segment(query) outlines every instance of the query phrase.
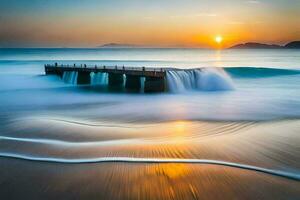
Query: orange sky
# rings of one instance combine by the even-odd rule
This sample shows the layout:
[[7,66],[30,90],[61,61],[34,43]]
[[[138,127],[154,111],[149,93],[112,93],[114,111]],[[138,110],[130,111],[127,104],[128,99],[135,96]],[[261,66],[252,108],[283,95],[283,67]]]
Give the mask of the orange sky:
[[[31,4],[26,1],[12,1],[8,3],[0,3],[0,46],[45,46],[94,47],[106,43],[120,43],[170,47],[174,46],[197,47],[228,47],[237,43],[250,42],[258,42],[284,44],[290,41],[300,39],[300,1],[292,0],[266,0],[262,1],[232,0],[225,1],[217,0],[191,0],[183,1],[175,0],[155,1],[151,2],[142,0],[123,1],[117,0],[113,2],[103,1],[66,1],[62,2],[56,0],[49,2],[38,3],[33,0]],[[222,45],[217,45],[214,39],[217,35],[221,35],[223,39]]]

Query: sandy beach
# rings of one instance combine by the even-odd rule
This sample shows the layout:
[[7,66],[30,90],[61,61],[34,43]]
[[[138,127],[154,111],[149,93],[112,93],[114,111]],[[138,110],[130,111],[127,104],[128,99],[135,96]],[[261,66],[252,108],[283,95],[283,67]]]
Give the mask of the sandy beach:
[[[298,143],[300,137],[298,133],[300,122],[296,120],[290,120],[271,122],[189,122],[180,121],[156,124],[132,124],[105,125],[84,123],[80,124],[74,122],[55,119],[21,119],[11,123],[6,128],[12,132],[7,136],[1,136],[1,152],[9,152],[18,155],[27,155],[34,158],[41,157],[45,159],[43,162],[1,157],[1,179],[1,198],[6,199],[117,199],[262,199],[270,198],[277,199],[289,198],[294,200],[300,195],[298,170],[300,161]],[[284,172],[288,169],[293,178],[236,167],[202,163],[185,163],[103,162],[89,163],[90,159],[102,157],[158,158],[162,160],[170,158],[185,159],[206,159],[244,164]],[[55,162],[53,158],[70,160],[79,159],[80,164],[70,164]],[[39,139],[23,140],[20,136],[25,134],[29,138],[41,138]]]

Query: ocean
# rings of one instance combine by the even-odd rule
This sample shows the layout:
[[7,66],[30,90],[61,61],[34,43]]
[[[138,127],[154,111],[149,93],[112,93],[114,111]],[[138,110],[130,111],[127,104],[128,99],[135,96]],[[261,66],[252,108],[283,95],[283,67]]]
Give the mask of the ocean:
[[[0,49],[0,198],[63,199],[221,199],[298,199],[300,194],[300,50],[277,49],[241,50],[176,49],[128,48],[100,48],[94,49],[45,48],[41,49]],[[113,91],[107,90],[107,74],[91,74],[91,85],[76,85],[76,73],[64,73],[63,78],[53,75],[45,75],[44,65],[57,63],[62,64],[77,64],[136,67],[178,68],[183,70],[168,70],[166,79],[167,91],[160,93]]]

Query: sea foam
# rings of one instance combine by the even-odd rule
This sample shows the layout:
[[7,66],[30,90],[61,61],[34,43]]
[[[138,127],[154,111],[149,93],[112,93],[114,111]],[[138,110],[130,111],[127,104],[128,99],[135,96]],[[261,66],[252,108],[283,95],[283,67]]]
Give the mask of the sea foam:
[[234,85],[232,79],[222,69],[210,68],[203,68],[201,69],[178,70],[173,70],[167,71],[167,82],[168,90],[173,93],[177,93],[181,92],[194,90],[207,91],[215,91],[234,90]]

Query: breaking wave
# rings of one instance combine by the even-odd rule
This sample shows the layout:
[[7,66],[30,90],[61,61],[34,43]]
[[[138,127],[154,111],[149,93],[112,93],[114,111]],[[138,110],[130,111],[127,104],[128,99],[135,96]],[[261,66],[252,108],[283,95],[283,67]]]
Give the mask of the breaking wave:
[[[180,93],[188,91],[224,91],[231,90],[235,89],[234,79],[247,78],[247,79],[264,78],[279,76],[298,75],[300,74],[300,70],[287,69],[271,68],[247,67],[230,67],[226,68],[207,68],[187,69],[183,70],[179,69],[166,69],[166,82],[167,92],[176,93]],[[97,85],[108,86],[108,73],[96,73],[92,72],[90,75],[90,79],[91,85]],[[72,71],[67,71],[63,73],[62,79],[66,83],[76,85],[78,76],[78,72]],[[145,78],[141,77],[141,87],[144,87]]]
[[201,69],[178,70],[174,70],[167,71],[167,86],[169,91],[173,93],[177,93],[192,90],[213,91],[234,90],[234,85],[231,78],[229,77],[223,69],[209,68],[203,68]]

